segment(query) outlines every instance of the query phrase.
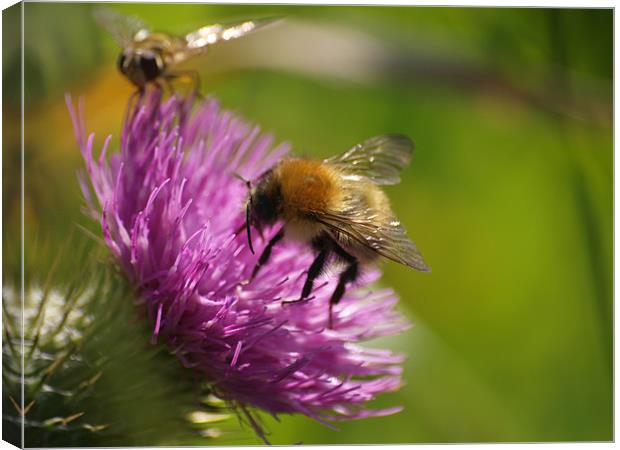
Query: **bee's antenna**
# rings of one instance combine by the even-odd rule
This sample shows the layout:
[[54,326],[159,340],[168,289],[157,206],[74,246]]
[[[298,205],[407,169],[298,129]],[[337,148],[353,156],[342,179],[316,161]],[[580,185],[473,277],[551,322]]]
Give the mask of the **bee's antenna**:
[[247,205],[246,210],[246,228],[248,240],[249,248],[252,254],[254,254],[255,253],[253,248],[251,236],[251,229],[250,222],[251,214],[252,200],[250,195],[250,200]]
[[233,172],[232,175],[236,178],[240,180],[245,183],[248,188],[251,188],[251,184],[250,180],[247,179],[243,177],[243,176],[236,172]]
[[[246,222],[245,226],[247,234],[249,248],[252,254],[255,253],[253,248],[251,236],[251,212],[253,205],[252,196],[250,192],[250,197],[248,203],[246,207]],[[246,179],[238,173],[234,171],[233,176],[234,176],[245,183],[249,191],[251,191],[251,181]]]

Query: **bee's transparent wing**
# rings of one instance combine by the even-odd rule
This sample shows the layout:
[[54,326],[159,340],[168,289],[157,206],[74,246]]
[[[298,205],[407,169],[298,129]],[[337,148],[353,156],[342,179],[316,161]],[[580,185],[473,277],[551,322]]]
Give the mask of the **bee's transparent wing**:
[[347,174],[364,177],[379,185],[397,184],[400,180],[399,172],[410,163],[414,145],[413,141],[408,136],[397,134],[387,134],[371,138],[353,147],[343,154],[324,160],[326,164],[335,166]]
[[350,240],[371,250],[382,256],[420,271],[430,271],[417,247],[407,236],[405,230],[398,220],[393,217],[386,216],[367,209],[358,209],[355,205],[343,211],[325,213],[315,217],[319,222],[326,226],[334,238],[339,242]]
[[280,20],[282,18],[263,18],[227,24],[216,24],[203,27],[191,33],[187,34],[185,38],[186,44],[188,50],[194,50],[203,49],[218,42],[232,40],[263,28]]
[[130,45],[136,40],[141,40],[145,38],[149,35],[149,29],[147,25],[137,17],[124,15],[110,9],[103,7],[98,7],[93,10],[93,14],[98,24],[103,28],[111,35],[118,45],[124,48]]

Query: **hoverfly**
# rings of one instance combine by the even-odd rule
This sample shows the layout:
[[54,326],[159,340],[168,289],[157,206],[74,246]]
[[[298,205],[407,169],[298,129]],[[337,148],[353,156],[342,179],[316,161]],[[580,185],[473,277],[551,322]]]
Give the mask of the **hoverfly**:
[[141,93],[149,83],[161,87],[160,82],[167,83],[174,79],[189,76],[192,80],[194,85],[193,93],[198,90],[199,80],[196,72],[175,70],[178,65],[196,56],[202,55],[214,44],[239,38],[275,22],[279,18],[266,18],[250,20],[229,24],[216,24],[205,26],[182,37],[158,32],[151,32],[148,26],[137,17],[123,15],[109,9],[100,7],[94,10],[94,15],[97,21],[114,39],[122,49],[117,61],[118,69]]
[[259,177],[253,189],[248,180],[249,193],[246,208],[246,227],[249,249],[253,252],[250,227],[259,229],[282,220],[284,226],[272,237],[260,256],[249,281],[253,280],[263,265],[267,263],[274,245],[286,237],[309,245],[316,253],[315,259],[309,268],[299,300],[287,301],[291,303],[307,299],[312,291],[314,281],[332,258],[343,263],[346,267],[340,274],[338,283],[330,299],[328,328],[332,328],[332,307],[341,300],[347,284],[354,283],[360,274],[360,265],[375,263],[378,257],[383,257],[420,271],[430,270],[414,243],[407,236],[405,230],[393,213],[386,195],[378,186],[395,184],[400,181],[399,173],[411,161],[413,142],[406,135],[390,134],[368,139],[340,155],[321,161],[297,158],[285,158]]

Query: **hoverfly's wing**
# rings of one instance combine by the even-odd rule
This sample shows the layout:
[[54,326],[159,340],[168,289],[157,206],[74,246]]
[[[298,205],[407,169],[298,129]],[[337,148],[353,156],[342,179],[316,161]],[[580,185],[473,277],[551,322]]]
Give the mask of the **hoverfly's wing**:
[[337,212],[328,212],[316,217],[319,222],[326,226],[332,236],[339,242],[350,240],[384,257],[405,265],[417,270],[426,272],[430,270],[416,246],[407,236],[404,228],[393,216],[389,216],[370,210],[361,209],[357,206],[351,206],[345,210]]
[[116,12],[110,9],[103,7],[98,7],[92,11],[95,18],[99,25],[103,28],[111,35],[118,45],[124,48],[131,44],[136,40],[141,40],[145,38],[150,34],[148,26],[138,18],[134,16],[127,16]]
[[324,160],[325,163],[336,167],[343,172],[355,176],[363,176],[376,184],[383,185],[395,184],[400,181],[399,172],[410,163],[414,145],[413,141],[406,136],[397,134],[387,134],[368,139],[340,155]]
[[185,59],[203,51],[211,45],[219,42],[233,40],[263,28],[280,20],[281,18],[265,18],[249,20],[233,23],[216,24],[203,27],[185,36],[186,48],[185,56],[179,59]]

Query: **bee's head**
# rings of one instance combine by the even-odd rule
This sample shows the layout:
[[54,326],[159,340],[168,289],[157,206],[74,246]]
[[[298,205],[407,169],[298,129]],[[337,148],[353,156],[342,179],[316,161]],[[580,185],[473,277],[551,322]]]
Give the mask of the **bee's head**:
[[251,237],[251,226],[253,226],[262,232],[262,228],[266,225],[271,225],[275,223],[279,217],[281,202],[281,192],[279,184],[275,179],[270,169],[259,177],[254,188],[249,180],[244,180],[248,188],[248,200],[246,206],[246,228],[250,250],[254,253]]
[[250,190],[250,202],[252,209],[252,216],[253,223],[260,227],[263,225],[271,225],[275,223],[279,217],[282,201],[281,188],[279,183],[273,175],[272,171],[270,170],[262,175],[258,180],[255,188]]
[[139,87],[143,87],[148,82],[153,81],[163,73],[164,69],[164,64],[160,53],[152,49],[146,48],[127,48],[120,54],[117,62],[119,70],[124,75],[134,84]]

